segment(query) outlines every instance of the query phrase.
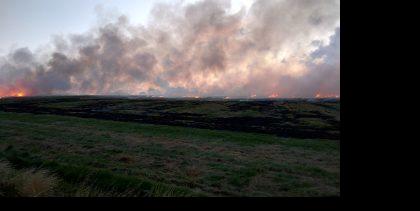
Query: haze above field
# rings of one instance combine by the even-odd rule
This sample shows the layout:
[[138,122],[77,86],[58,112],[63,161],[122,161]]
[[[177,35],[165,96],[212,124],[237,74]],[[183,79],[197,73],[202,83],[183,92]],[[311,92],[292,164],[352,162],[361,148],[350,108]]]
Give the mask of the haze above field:
[[147,95],[171,97],[203,97],[214,96],[262,98],[340,97],[340,2],[331,0],[303,1],[284,0],[230,1],[150,1],[74,1],[59,2],[44,0],[30,2],[6,1],[0,2],[0,56],[0,88],[0,96],[57,95]]

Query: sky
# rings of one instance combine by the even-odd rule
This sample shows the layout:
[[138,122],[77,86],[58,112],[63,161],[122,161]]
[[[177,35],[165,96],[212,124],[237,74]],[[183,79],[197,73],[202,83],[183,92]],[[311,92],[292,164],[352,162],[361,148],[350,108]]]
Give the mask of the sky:
[[0,0],[0,96],[36,95],[95,94],[153,95],[171,97],[187,96],[274,97],[340,97],[340,0],[334,0],[154,0],[70,0]]

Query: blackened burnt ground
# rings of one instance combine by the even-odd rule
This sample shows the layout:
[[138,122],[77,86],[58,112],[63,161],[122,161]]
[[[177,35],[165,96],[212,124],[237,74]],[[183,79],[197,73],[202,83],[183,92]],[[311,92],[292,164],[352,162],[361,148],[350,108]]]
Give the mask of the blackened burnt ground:
[[62,115],[112,120],[167,125],[212,129],[238,131],[273,134],[283,137],[331,139],[340,139],[340,100],[302,99],[254,100],[234,100],[212,99],[172,99],[150,98],[109,97],[101,96],[55,96],[53,97],[40,97],[6,98],[0,99],[0,111],[25,113]]

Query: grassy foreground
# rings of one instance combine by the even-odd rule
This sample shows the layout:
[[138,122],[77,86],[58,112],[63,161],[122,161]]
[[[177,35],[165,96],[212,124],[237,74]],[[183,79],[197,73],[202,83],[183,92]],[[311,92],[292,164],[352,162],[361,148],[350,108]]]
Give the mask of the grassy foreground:
[[200,129],[172,126],[165,126],[51,115],[41,115],[18,113],[0,112],[0,173],[12,179],[0,180],[0,195],[28,195],[24,185],[45,184],[41,182],[22,182],[21,175],[34,175],[35,181],[47,181],[49,187],[38,196],[217,196],[338,196],[340,192],[340,165],[339,140],[292,139],[282,138],[273,135]]

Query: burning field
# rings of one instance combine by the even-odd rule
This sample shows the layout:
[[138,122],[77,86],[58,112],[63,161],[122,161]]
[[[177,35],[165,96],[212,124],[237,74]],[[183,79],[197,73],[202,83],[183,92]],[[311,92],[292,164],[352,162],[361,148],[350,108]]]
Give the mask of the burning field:
[[[196,0],[128,1],[77,0],[62,2],[40,0],[36,1],[4,0],[0,2],[0,23],[2,30],[0,38],[0,196],[262,196],[340,196],[340,0]],[[103,6],[117,5],[124,9],[119,11],[117,6],[109,11]],[[86,12],[88,7],[94,9],[95,14],[91,20],[93,11]],[[127,15],[128,10],[138,15]],[[39,37],[52,37],[48,41]]]

